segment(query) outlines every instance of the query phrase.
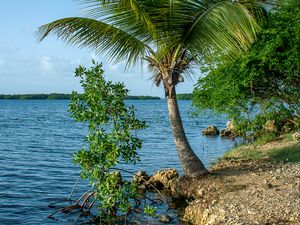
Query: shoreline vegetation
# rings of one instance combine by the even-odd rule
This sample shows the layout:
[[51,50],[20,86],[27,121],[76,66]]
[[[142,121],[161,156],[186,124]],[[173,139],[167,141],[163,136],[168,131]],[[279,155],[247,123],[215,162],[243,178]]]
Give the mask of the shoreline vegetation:
[[[71,98],[71,94],[53,93],[49,93],[51,94],[0,94],[0,100],[70,100]],[[161,98],[156,96],[128,96],[127,95],[126,100],[161,100]]]
[[177,94],[176,96],[177,100],[192,100],[192,94],[190,93],[183,93],[181,94]]

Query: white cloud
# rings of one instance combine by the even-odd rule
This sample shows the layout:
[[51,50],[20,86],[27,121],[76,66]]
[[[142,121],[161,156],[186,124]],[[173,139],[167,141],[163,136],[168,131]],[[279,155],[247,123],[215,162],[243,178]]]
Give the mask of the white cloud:
[[4,60],[0,60],[0,67],[4,67],[5,63],[5,61]]
[[45,72],[53,70],[54,66],[53,67],[53,62],[52,62],[50,57],[45,56],[43,57],[42,58],[40,62],[42,70],[47,71]]

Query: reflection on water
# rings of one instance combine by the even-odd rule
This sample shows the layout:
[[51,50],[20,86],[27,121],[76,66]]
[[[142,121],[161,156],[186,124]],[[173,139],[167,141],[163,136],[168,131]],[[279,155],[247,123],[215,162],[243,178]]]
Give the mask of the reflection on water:
[[[84,145],[86,129],[83,125],[73,122],[67,111],[68,101],[45,101],[31,100],[26,101],[10,100],[0,100],[0,190],[0,224],[74,224],[74,220],[68,217],[63,219],[63,222],[53,221],[46,217],[54,211],[47,206],[56,200],[68,197],[73,185],[79,174],[79,169],[72,164],[72,153]],[[149,128],[139,134],[143,141],[143,148],[140,152],[141,162],[134,166],[122,166],[134,172],[141,169],[151,173],[159,169],[173,167],[181,171],[168,119],[168,115],[165,101],[128,101],[127,104],[134,104],[139,118],[147,121]],[[215,137],[205,137],[201,135],[201,130],[209,124],[213,124],[220,128],[225,127],[226,122],[225,118],[213,118],[209,117],[193,118],[189,117],[190,101],[180,101],[179,104],[185,129],[191,145],[196,153],[207,165],[220,156],[234,144],[232,141]],[[78,196],[87,190],[86,182],[82,180],[74,197]],[[125,173],[122,177],[129,178]],[[173,221],[173,224],[178,224],[178,221]],[[81,224],[77,220],[76,224]]]

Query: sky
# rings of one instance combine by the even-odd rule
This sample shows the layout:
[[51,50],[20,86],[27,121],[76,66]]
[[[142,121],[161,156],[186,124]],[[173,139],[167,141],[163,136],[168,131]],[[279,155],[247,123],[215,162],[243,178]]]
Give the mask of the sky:
[[[96,54],[89,49],[80,49],[75,46],[67,46],[61,41],[54,36],[50,36],[41,42],[37,42],[36,33],[37,28],[42,25],[64,17],[83,16],[82,7],[76,0],[18,0],[14,1],[2,1],[0,11],[0,25],[1,29],[0,42],[0,94],[25,94],[48,93],[70,93],[74,90],[82,93],[78,78],[74,77],[75,68],[79,65],[90,67],[92,58],[98,62],[103,62],[103,67],[105,71],[105,79],[117,82],[124,82],[127,89],[130,90],[130,95],[150,95],[164,97],[164,92],[162,87],[156,87],[150,79],[151,75],[147,70],[146,66],[143,68],[138,67],[129,69],[125,71],[125,63],[121,62],[116,64],[112,64],[106,61],[104,56]],[[196,76],[193,80],[187,80],[177,86],[177,93],[190,93],[196,80]]]

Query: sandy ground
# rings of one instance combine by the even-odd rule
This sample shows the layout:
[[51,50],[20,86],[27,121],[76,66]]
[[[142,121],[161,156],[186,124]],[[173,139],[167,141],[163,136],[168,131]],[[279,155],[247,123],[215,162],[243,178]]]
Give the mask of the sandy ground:
[[[226,159],[219,162],[211,169],[212,174],[205,179],[187,178],[181,177],[172,188],[172,192],[190,199],[190,203],[185,210],[184,219],[198,225],[205,224],[262,224],[266,225],[273,224],[300,224],[300,163],[270,163],[266,158],[259,161]],[[286,146],[290,144],[279,142],[260,146],[261,150],[266,151],[271,148]]]

